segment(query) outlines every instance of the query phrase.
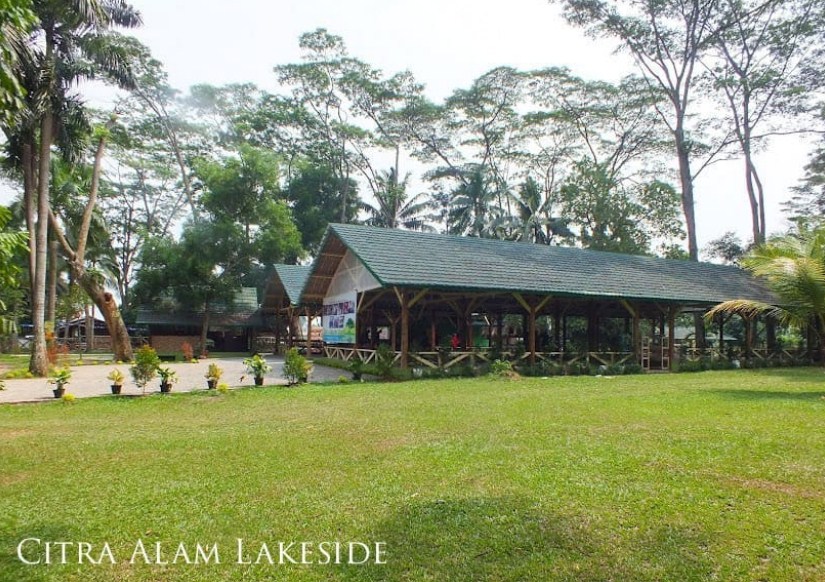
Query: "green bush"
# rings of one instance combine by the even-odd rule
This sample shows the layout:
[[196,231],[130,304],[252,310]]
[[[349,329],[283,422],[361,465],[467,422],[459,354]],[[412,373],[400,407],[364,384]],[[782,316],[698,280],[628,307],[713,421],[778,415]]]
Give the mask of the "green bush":
[[639,374],[644,373],[644,369],[640,364],[633,362],[635,363],[631,363],[625,364],[624,369],[624,374],[628,375],[633,374]]
[[360,381],[362,377],[366,370],[366,364],[358,356],[349,361],[349,364],[346,369],[352,374],[352,380]]
[[137,386],[144,391],[147,384],[154,378],[161,363],[156,351],[150,345],[143,345],[134,353],[134,362],[130,369],[131,374]]
[[307,382],[312,365],[306,358],[299,353],[297,348],[291,348],[286,352],[283,370],[283,377],[287,380],[289,385],[299,384]]
[[386,379],[392,378],[391,370],[393,369],[394,365],[393,361],[395,356],[394,352],[386,344],[382,344],[377,348],[376,353],[374,367],[379,376]]
[[513,365],[508,361],[499,359],[495,359],[490,365],[490,371],[491,375],[500,376],[506,375],[513,372]]

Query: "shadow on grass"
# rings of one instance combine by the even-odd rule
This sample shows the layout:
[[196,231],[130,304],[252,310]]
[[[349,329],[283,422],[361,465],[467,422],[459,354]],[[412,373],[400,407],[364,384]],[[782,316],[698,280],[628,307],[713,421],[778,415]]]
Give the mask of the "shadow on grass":
[[371,534],[372,541],[385,541],[387,565],[340,568],[335,577],[341,580],[473,580],[652,580],[701,578],[711,573],[711,568],[698,550],[707,544],[706,534],[658,525],[644,534],[634,533],[619,543],[587,513],[578,518],[546,511],[527,498],[506,497],[451,500],[412,505],[378,524]]
[[752,401],[767,400],[788,400],[811,401],[817,401],[825,399],[825,391],[808,391],[804,392],[782,391],[762,390],[738,389],[708,389],[703,391],[710,394],[716,394],[723,397],[732,399]]
[[[0,526],[0,581],[31,582],[39,582],[61,578],[57,574],[60,570],[60,566],[52,565],[28,565],[20,561],[17,554],[18,544],[28,538],[40,538],[43,542],[50,541],[68,541],[74,539],[66,528],[53,524],[40,524],[28,526],[23,531],[3,522]],[[43,559],[43,550],[33,546],[24,548],[24,557],[30,560]]]

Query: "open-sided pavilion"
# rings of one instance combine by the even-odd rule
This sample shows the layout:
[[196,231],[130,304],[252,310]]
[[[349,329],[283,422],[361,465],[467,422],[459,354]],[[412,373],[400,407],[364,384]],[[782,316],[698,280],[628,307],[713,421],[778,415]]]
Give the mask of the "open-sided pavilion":
[[[325,347],[329,357],[372,359],[380,340],[389,344],[401,366],[449,366],[469,358],[487,360],[489,350],[514,352],[513,329],[517,330],[519,356],[531,363],[546,361],[612,364],[636,362],[648,369],[669,369],[673,363],[675,317],[684,312],[702,313],[722,301],[740,298],[776,302],[763,283],[737,267],[514,242],[338,224],[328,227],[315,262],[310,267],[279,267],[268,287],[263,310],[290,316],[298,310],[308,315],[324,312],[325,327],[338,321],[350,327]],[[754,350],[752,333],[746,333],[747,350]],[[573,345],[574,327],[580,339]]]

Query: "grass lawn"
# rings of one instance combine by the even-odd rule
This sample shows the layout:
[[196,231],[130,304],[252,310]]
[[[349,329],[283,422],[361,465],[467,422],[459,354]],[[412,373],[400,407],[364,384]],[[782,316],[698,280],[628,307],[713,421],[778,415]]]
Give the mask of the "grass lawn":
[[[239,390],[225,395],[201,393],[0,407],[0,579],[12,581],[69,580],[665,580],[825,580],[825,374],[816,368],[603,378],[588,377],[514,380],[475,379]],[[237,537],[254,550],[266,541],[277,561],[277,541],[357,541],[386,543],[386,565],[239,565],[234,554]],[[86,541],[95,545],[94,556],[109,542],[116,565],[78,565],[75,548],[68,565],[24,566],[16,558],[17,543],[31,537],[54,541]],[[170,561],[179,544],[218,544],[222,564],[128,564],[137,541],[163,543],[163,558]]]

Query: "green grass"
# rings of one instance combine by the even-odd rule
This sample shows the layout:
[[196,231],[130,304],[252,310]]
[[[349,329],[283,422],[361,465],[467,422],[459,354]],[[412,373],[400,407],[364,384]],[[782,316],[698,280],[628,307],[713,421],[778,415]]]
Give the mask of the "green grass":
[[[118,399],[107,397],[60,404],[0,406],[0,579],[13,581],[68,580],[706,580],[823,580],[825,569],[825,374],[816,368],[604,378],[477,379],[240,390],[223,396],[203,393]],[[230,552],[238,537],[250,545],[283,540],[386,542],[387,566],[252,566],[235,564]],[[21,566],[14,555],[17,543],[27,537],[111,544],[118,565]],[[220,544],[223,564],[151,566],[126,564],[138,538],[146,542]]]

